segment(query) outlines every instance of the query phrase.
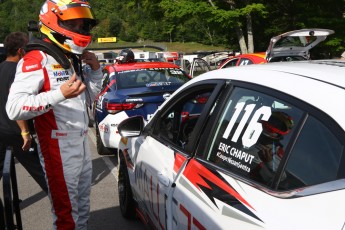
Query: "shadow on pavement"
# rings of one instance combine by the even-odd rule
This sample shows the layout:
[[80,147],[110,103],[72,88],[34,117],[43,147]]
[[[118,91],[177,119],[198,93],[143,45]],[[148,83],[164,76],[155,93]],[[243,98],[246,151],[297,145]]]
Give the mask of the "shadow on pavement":
[[[105,166],[105,162],[102,158],[92,159],[93,170],[92,179],[92,186],[96,185],[98,183],[108,175],[111,171],[109,168],[109,167]],[[104,156],[104,158],[107,157],[111,163],[112,169],[116,167],[117,167],[117,158],[114,156]]]
[[46,197],[48,195],[43,191],[42,191],[38,193],[30,197],[29,197],[21,202],[20,205],[21,210],[24,209],[29,206],[33,204]]
[[142,230],[146,229],[143,223],[142,223],[137,219],[131,220],[127,220],[122,217],[121,214],[119,207],[113,207],[105,209],[90,212],[90,216],[88,230],[118,230]]

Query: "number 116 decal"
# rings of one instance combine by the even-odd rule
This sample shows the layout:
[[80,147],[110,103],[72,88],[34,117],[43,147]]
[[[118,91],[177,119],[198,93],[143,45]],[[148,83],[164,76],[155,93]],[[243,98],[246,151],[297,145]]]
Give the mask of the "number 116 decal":
[[257,141],[261,134],[263,130],[262,125],[260,122],[262,120],[267,121],[270,117],[272,113],[270,107],[266,106],[261,107],[254,112],[255,105],[256,104],[249,104],[245,106],[246,102],[239,102],[235,107],[235,111],[222,137],[228,139],[230,134],[233,129],[235,124],[239,117],[244,110],[244,114],[237,127],[232,137],[231,142],[237,142],[249,118],[253,112],[254,113],[243,135],[242,136],[242,143],[244,147],[248,148],[254,145]]

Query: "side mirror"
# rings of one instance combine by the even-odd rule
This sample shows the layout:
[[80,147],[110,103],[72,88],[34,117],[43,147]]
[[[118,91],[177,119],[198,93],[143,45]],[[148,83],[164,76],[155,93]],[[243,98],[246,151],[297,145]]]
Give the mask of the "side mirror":
[[117,128],[119,132],[122,137],[137,137],[141,135],[143,131],[144,127],[144,120],[142,116],[132,116],[134,117],[130,117],[120,123]]

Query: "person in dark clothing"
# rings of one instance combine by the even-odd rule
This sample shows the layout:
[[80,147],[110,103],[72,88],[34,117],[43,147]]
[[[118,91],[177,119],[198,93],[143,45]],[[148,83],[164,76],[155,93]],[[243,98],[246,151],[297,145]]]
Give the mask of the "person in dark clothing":
[[5,108],[10,88],[15,76],[17,64],[25,53],[24,48],[28,41],[28,36],[22,32],[13,32],[6,36],[4,43],[4,45],[6,52],[6,60],[0,63],[0,178],[2,177],[4,160],[7,147],[11,147],[15,157],[23,166],[44,191],[47,193],[48,190],[44,174],[37,151],[35,142],[32,137],[34,130],[30,127],[29,122],[22,120],[13,121],[9,119]]

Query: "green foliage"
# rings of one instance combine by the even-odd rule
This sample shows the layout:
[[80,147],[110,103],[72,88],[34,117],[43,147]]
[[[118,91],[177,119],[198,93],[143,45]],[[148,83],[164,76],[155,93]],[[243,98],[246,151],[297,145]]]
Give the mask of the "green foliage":
[[[302,1],[280,0],[272,0],[268,1],[260,0],[234,0],[230,1],[218,0],[132,0],[125,1],[114,0],[89,0],[99,23],[93,30],[94,42],[99,37],[115,36],[120,40],[130,42],[139,42],[148,41],[187,44],[192,42],[224,47],[235,50],[239,50],[238,39],[236,29],[242,29],[245,39],[247,35],[247,15],[251,16],[252,22],[255,51],[265,51],[271,37],[287,31],[305,28],[323,28],[335,30],[335,34],[329,37],[322,45],[323,49],[335,56],[342,52],[345,47],[345,20],[343,16],[345,9],[345,1],[333,0],[306,0]],[[21,0],[0,0],[0,43],[9,32],[20,30],[25,32],[29,20],[38,20],[38,14],[43,1]]]

